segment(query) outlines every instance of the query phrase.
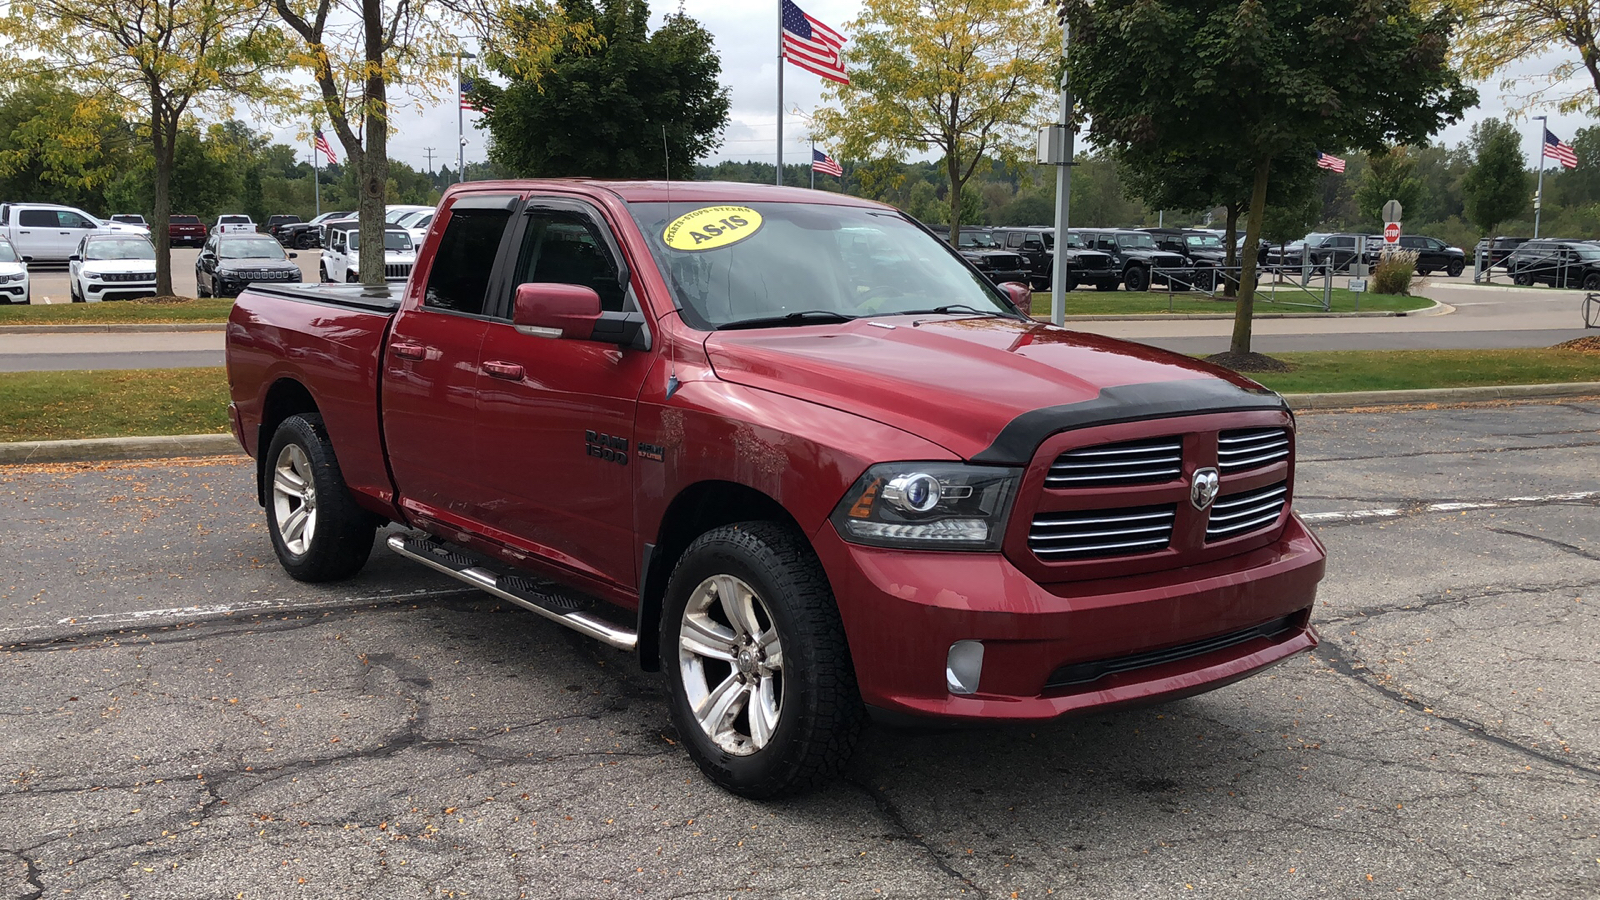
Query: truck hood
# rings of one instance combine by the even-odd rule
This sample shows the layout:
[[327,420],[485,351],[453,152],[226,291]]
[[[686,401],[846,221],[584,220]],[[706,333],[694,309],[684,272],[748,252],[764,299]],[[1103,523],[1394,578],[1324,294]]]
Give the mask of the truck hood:
[[1160,349],[1044,325],[997,318],[894,316],[829,325],[712,333],[705,345],[716,375],[724,380],[851,412],[931,440],[964,458],[990,462],[1022,462],[1045,434],[1087,424],[1225,408],[1282,408],[1282,398],[1235,373]]

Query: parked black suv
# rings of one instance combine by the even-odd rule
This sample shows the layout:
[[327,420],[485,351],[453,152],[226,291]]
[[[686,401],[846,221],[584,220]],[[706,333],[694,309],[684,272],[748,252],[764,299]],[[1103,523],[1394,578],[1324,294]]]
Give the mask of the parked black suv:
[[986,228],[978,227],[961,227],[957,249],[960,254],[971,263],[993,283],[1018,282],[1032,285],[1025,259],[1019,254],[1003,250],[999,238]]
[[1073,233],[1078,236],[1086,248],[1101,251],[1111,257],[1112,267],[1118,274],[1126,290],[1135,292],[1148,290],[1152,283],[1165,286],[1170,276],[1174,289],[1187,289],[1193,277],[1193,270],[1189,267],[1185,256],[1161,249],[1152,234],[1134,229],[1074,229]]
[[1210,290],[1218,283],[1220,270],[1226,266],[1227,249],[1221,237],[1210,231],[1178,228],[1146,228],[1142,230],[1152,235],[1160,249],[1183,255],[1194,270],[1192,281],[1194,287],[1204,290]]
[[1585,241],[1540,239],[1524,242],[1505,258],[1505,265],[1517,285],[1547,284],[1555,287],[1580,288],[1591,291],[1600,290],[1600,246]]
[[[1466,255],[1464,250],[1449,245],[1440,239],[1418,235],[1401,234],[1398,241],[1399,249],[1418,252],[1418,257],[1415,267],[1416,274],[1426,276],[1435,271],[1443,271],[1451,277],[1459,276],[1466,267]],[[1368,240],[1369,249],[1376,246],[1380,253],[1384,245],[1381,235]]]
[[[1050,290],[1053,274],[1055,233],[1053,228],[1041,226],[995,228],[992,232],[1005,248],[1022,256],[1028,271],[1030,284],[1037,290]],[[1099,290],[1115,290],[1121,280],[1120,271],[1113,266],[1109,255],[1085,248],[1074,232],[1062,248],[1068,262],[1066,290],[1071,291],[1081,284],[1093,284]]]
[[1485,253],[1485,269],[1491,269],[1497,266],[1504,266],[1507,258],[1514,250],[1532,239],[1524,237],[1496,236],[1492,240],[1488,238],[1480,239],[1474,250],[1474,257],[1480,252]]
[[[1364,236],[1353,233],[1312,233],[1300,242],[1290,245],[1281,252],[1275,247],[1268,250],[1268,264],[1271,268],[1292,270],[1301,268],[1303,259],[1308,253],[1312,267],[1321,267],[1331,259],[1335,272],[1346,271],[1357,259],[1359,238]],[[1377,251],[1372,245],[1372,238],[1367,238],[1368,262],[1374,257]]]

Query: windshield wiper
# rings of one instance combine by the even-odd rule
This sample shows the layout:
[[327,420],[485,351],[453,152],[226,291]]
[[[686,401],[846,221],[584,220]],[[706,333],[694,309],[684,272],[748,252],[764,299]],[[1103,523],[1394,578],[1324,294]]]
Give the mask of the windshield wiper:
[[990,317],[997,317],[1014,318],[996,310],[984,310],[965,304],[949,304],[929,309],[911,310],[896,310],[885,314],[900,315],[933,314],[951,314],[965,312]]
[[779,316],[761,317],[735,321],[719,325],[717,330],[728,330],[769,327],[778,327],[803,323],[846,322],[857,318],[836,311],[816,309],[793,312]]

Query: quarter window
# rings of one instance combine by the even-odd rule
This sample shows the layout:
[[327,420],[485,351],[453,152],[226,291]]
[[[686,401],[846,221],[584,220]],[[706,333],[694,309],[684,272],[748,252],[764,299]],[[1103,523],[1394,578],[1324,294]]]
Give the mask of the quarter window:
[[20,227],[29,227],[52,228],[59,227],[59,218],[55,210],[39,209],[23,209],[18,212],[18,223]]
[[448,218],[430,269],[423,301],[425,307],[477,315],[484,314],[488,289],[502,240],[510,220],[515,197],[465,197],[445,213]]

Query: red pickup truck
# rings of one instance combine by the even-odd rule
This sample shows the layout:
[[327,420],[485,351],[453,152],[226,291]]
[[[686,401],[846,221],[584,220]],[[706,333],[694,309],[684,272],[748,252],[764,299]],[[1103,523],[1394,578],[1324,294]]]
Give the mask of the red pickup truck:
[[867,716],[925,722],[1034,720],[1193,695],[1234,681],[1317,645],[1309,619],[1326,554],[1292,510],[1295,421],[1281,397],[1240,376],[1175,354],[1033,322],[957,253],[897,210],[847,196],[752,184],[516,181],[460,184],[444,196],[408,283],[389,290],[340,285],[252,286],[235,303],[226,335],[233,430],[256,464],[275,554],[292,577],[313,582],[348,577],[364,566],[381,525],[390,550],[619,648],[666,675],[673,720],[695,762],[714,781],[745,796],[768,797],[821,784],[847,761]]

